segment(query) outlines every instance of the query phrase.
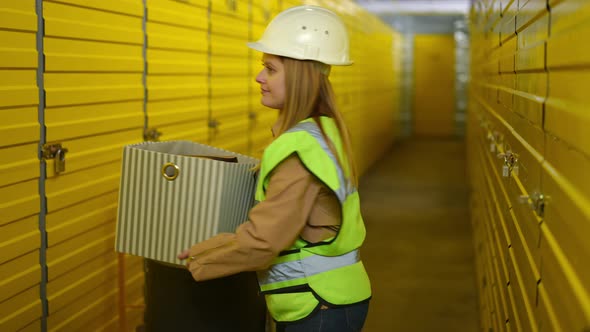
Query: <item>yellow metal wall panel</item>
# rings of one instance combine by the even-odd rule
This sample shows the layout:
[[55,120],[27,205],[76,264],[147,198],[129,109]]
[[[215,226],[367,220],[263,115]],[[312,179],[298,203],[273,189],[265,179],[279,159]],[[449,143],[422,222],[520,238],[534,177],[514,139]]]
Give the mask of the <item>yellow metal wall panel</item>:
[[38,111],[37,107],[26,107],[22,108],[12,108],[0,110],[0,114],[3,118],[3,122],[0,126],[0,137],[2,137],[2,141],[0,143],[0,147],[5,146],[9,146],[21,143],[38,141],[39,137],[39,124],[37,119],[38,115]]
[[84,293],[67,306],[62,308],[48,317],[47,323],[48,331],[90,331],[95,330],[91,327],[95,325],[94,320],[101,319],[103,324],[117,314],[118,303],[117,298],[117,280],[114,274],[111,279]]
[[[545,206],[545,214],[544,223],[552,234],[566,258],[571,264],[582,280],[590,280],[590,268],[584,262],[590,258],[590,246],[584,236],[590,232],[590,188],[588,176],[582,175],[590,165],[590,160],[584,155],[558,140],[547,137],[546,161],[543,165],[543,193],[548,197]],[[586,283],[585,287],[590,293],[590,284]]]
[[40,238],[39,231],[38,218],[36,215],[0,226],[0,264],[1,264],[9,260],[29,252],[34,251],[40,247]]
[[147,86],[148,84],[148,101],[164,99],[170,99],[187,98],[201,96],[206,96],[208,92],[207,88],[208,84],[206,76],[184,76],[162,75],[148,75]]
[[143,98],[143,90],[141,78],[141,74],[121,74],[99,73],[90,74],[88,73],[70,73],[45,73],[46,99],[46,105],[48,108],[58,106],[91,103],[99,103],[130,100],[139,100]]
[[544,104],[546,100],[548,91],[547,82],[547,73],[521,73],[516,76],[516,90],[514,94],[513,107],[514,111],[524,116],[531,122],[540,128],[543,124],[543,116]]
[[590,155],[590,133],[587,129],[590,124],[590,115],[587,111],[587,106],[590,102],[590,96],[587,91],[587,83],[590,79],[590,70],[580,70],[576,71],[554,71],[549,73],[549,86],[550,90],[546,105],[544,128],[553,135],[565,141],[579,149],[585,154]]
[[246,111],[240,118],[235,116],[224,117],[220,115],[215,118],[219,123],[218,127],[211,130],[210,137],[210,143],[214,146],[231,151],[243,154],[248,153],[248,138],[249,122]]
[[40,319],[35,321],[29,324],[21,329],[17,330],[20,332],[37,332],[42,330],[41,323]]
[[542,226],[542,240],[543,246],[541,247],[543,260],[542,279],[547,300],[552,306],[554,310],[557,324],[562,328],[562,331],[582,331],[590,325],[590,300],[587,287],[587,279],[581,279],[573,270],[573,266],[568,260],[560,248],[559,240],[554,237],[550,229],[544,223]]
[[46,184],[47,208],[49,213],[73,204],[82,202],[86,200],[99,195],[108,193],[118,188],[120,173],[120,161],[91,168],[82,172],[76,172],[47,179]]
[[231,0],[227,1],[219,0],[212,0],[211,3],[211,12],[218,13],[238,18],[242,20],[247,21],[249,16],[249,0]]
[[205,130],[205,125],[208,114],[208,104],[209,84],[208,80],[209,66],[208,54],[209,46],[208,28],[209,24],[207,3],[202,1],[187,3],[181,3],[173,1],[155,1],[151,0],[146,3],[148,12],[147,23],[147,93],[148,101],[146,107],[148,127],[158,131],[164,140],[178,139],[180,138],[194,140],[200,131]]
[[248,84],[249,78],[245,77],[241,79],[224,77],[211,77],[211,82],[212,98],[216,99],[219,97],[237,95],[242,96],[246,96],[248,93]]
[[[4,68],[35,68],[37,65],[37,54],[35,49],[36,45],[36,34],[29,32],[0,30],[0,65]],[[0,16],[2,13],[1,8],[0,10]]]
[[514,0],[507,3],[503,9],[502,18],[499,24],[499,28],[500,34],[499,38],[502,43],[506,41],[508,38],[512,38],[516,32],[516,17],[518,10],[518,1]]
[[34,144],[26,144],[11,146],[0,149],[0,160],[2,160],[2,164],[0,164],[0,186],[2,186],[39,177],[39,161],[37,156],[38,144],[32,143]]
[[42,316],[42,308],[39,296],[40,291],[39,286],[35,286],[7,300],[0,303],[0,331],[15,331],[26,326],[37,319]]
[[577,67],[581,66],[588,67],[590,63],[589,59],[590,49],[588,41],[588,36],[590,36],[590,24],[588,20],[590,16],[590,3],[582,0],[568,0],[552,6],[551,11],[551,36],[548,41],[547,46],[547,66],[552,69],[559,68]]
[[[270,20],[271,18],[275,16],[275,12],[274,14],[269,7],[254,3],[251,5],[252,21],[252,25],[258,24],[266,26],[266,25]],[[253,34],[255,35],[253,36],[261,36],[259,35]]]
[[147,61],[149,65],[149,74],[168,74],[172,73],[177,74],[207,74],[208,61],[206,53],[188,52],[178,50],[158,49],[149,48],[147,51]]
[[34,251],[20,257],[0,265],[0,287],[0,302],[4,301],[31,287],[38,285],[41,275],[41,271],[39,263],[39,255],[38,251]]
[[[83,202],[64,209],[59,210],[47,216],[46,221],[47,238],[48,246],[51,247],[64,240],[77,235],[84,237],[89,235],[84,233],[89,230],[113,220],[116,214],[117,204],[117,191],[112,192],[89,199]],[[96,239],[101,238],[104,236],[96,234]],[[88,238],[83,241],[87,243],[92,239]]]
[[[114,239],[114,235],[112,233],[114,229],[114,223],[112,222],[97,227],[88,231],[88,233],[71,239],[57,245],[47,250],[47,258],[48,280],[52,281],[79,266],[96,257],[112,251]],[[84,243],[81,239],[87,240]]]
[[116,253],[113,251],[104,255],[95,258],[55,280],[47,283],[47,295],[49,310],[49,317],[80,297],[107,282],[111,283],[117,279],[117,270]]
[[12,221],[37,214],[39,211],[40,201],[38,193],[38,179],[22,182],[21,182],[7,186],[0,187],[0,225],[6,224]]
[[142,49],[138,45],[107,43],[99,43],[94,41],[51,38],[47,38],[44,43],[45,65],[45,70],[50,72],[55,71],[61,72],[66,71],[109,72],[141,72],[143,69]]
[[[516,87],[516,83],[517,75],[510,73],[502,73],[499,77],[498,101],[499,104],[511,111],[514,107],[514,95]],[[503,118],[506,120],[506,117]]]
[[[257,41],[255,40],[259,40],[262,36],[264,32],[266,25],[253,23],[255,24],[252,24],[252,40]],[[262,54],[263,53],[254,53],[257,54],[255,57],[260,58]]]
[[500,48],[499,68],[501,73],[510,73],[515,72],[515,55],[517,48],[517,38],[511,38],[503,42]]
[[207,30],[190,29],[183,27],[179,27],[161,23],[148,21],[146,29],[147,35],[148,49],[155,48],[183,50],[201,52],[207,52],[208,48],[207,39]]
[[303,1],[293,0],[282,0],[282,10],[283,10],[296,6],[303,4]]
[[[543,6],[543,10],[538,13],[533,17],[528,17],[528,12],[520,12],[516,20],[522,20],[523,18],[530,19],[518,32],[517,38],[518,42],[518,51],[516,57],[516,62],[515,66],[517,71],[532,70],[544,70],[545,64],[545,41],[547,40],[549,32],[549,14]],[[528,2],[538,4],[537,0]]]
[[222,117],[228,117],[243,118],[243,120],[247,118],[248,98],[236,97],[234,98],[221,98],[212,100],[212,104],[214,104],[214,111],[217,116]]
[[[146,5],[148,9],[148,18],[149,22],[156,22],[174,25],[178,25],[201,30],[206,31],[208,27],[207,10],[207,5],[206,1],[198,1],[203,5],[199,6],[194,4],[179,1],[163,0],[147,0]],[[174,37],[186,38],[192,34],[189,32],[184,34],[176,36]],[[149,47],[153,46],[148,43]]]
[[538,331],[538,327],[536,323],[536,319],[534,315],[534,307],[535,303],[531,303],[524,288],[528,286],[527,285],[521,274],[522,268],[516,264],[517,261],[512,250],[509,250],[511,264],[509,265],[511,278],[510,286],[514,292],[514,309],[518,314],[521,330],[518,331],[534,332]]
[[516,301],[515,297],[519,295],[515,294],[514,286],[510,285],[509,284],[507,288],[508,290],[508,297],[510,301],[511,310],[510,312],[510,316],[509,320],[510,324],[515,331],[523,331],[521,327],[522,326],[520,317],[516,303]]
[[240,18],[236,18],[228,16],[215,13],[211,12],[211,33],[217,35],[223,35],[242,39],[247,42],[249,36],[248,21],[244,19]]
[[[212,75],[217,76],[237,76],[237,75],[250,78],[247,74],[247,68],[248,70],[247,62],[242,59],[238,59],[231,57],[220,56],[216,56],[211,58],[211,71]],[[255,79],[251,79],[252,81]]]
[[[249,49],[246,44],[245,40],[238,38],[232,38],[224,36],[218,35],[211,35],[211,55],[222,55],[234,57],[237,61],[244,62],[248,60]],[[247,65],[243,65],[242,69],[247,69]],[[255,53],[260,55],[263,53]]]
[[516,52],[515,59],[515,71],[519,72],[532,71],[543,71],[545,67],[545,42],[540,42],[529,47],[520,49]]
[[538,305],[539,319],[539,331],[564,331],[564,329],[560,326],[553,308],[553,305],[548,297],[546,292],[544,283],[540,282],[538,287],[539,291]]
[[[143,127],[144,117],[140,111],[142,107],[142,101],[129,101],[125,102],[102,104],[93,104],[51,108],[46,110],[45,116],[46,124],[46,138],[48,142],[66,140],[72,137],[79,137],[121,130],[122,131],[131,128],[139,128]],[[140,139],[141,133],[137,131],[134,133],[128,133],[129,137],[126,140]],[[101,142],[96,142],[95,148],[104,149],[104,137]],[[75,154],[76,150],[68,150]],[[68,157],[67,164],[72,159]],[[131,113],[130,110],[136,110]],[[72,156],[71,152],[68,156]]]
[[182,122],[173,124],[169,124],[165,126],[158,127],[158,130],[161,130],[163,134],[162,137],[163,140],[188,140],[198,142],[207,142],[208,138],[208,132],[207,121],[203,120],[203,121],[200,120],[196,122]]
[[[499,204],[498,197],[495,191],[496,187],[491,183],[496,180],[495,174],[489,170],[485,173],[490,191],[490,198],[493,203],[491,207],[494,213],[492,221],[495,225],[494,230],[494,237],[492,245],[496,248],[498,269],[499,275],[498,279],[504,286],[509,282],[509,276],[507,264],[508,251],[507,251],[511,243],[503,211]],[[485,159],[482,164],[485,165]]]
[[[532,248],[528,245],[526,235],[527,228],[523,223],[529,221],[522,218],[518,219],[517,214],[511,210],[510,214],[512,218],[508,220],[508,227],[511,231],[511,246],[508,251],[509,253],[508,257],[510,260],[509,266],[510,284],[518,282],[518,288],[522,294],[529,306],[535,303],[536,295],[536,288],[540,278],[539,268],[535,259],[540,255],[537,242],[533,244],[536,246]],[[515,280],[515,273],[518,273],[518,280]]]
[[143,38],[141,16],[131,16],[124,14],[95,10],[88,8],[73,6],[47,0],[43,2],[43,12],[45,20],[45,37],[64,37],[80,39],[137,44],[141,45]]
[[179,123],[184,123],[187,121],[200,122],[205,123],[208,116],[208,103],[207,98],[203,97],[201,98],[183,99],[159,101],[155,101],[148,104],[147,106],[149,117],[149,123],[150,127],[155,127],[159,128],[168,124]]
[[113,11],[118,13],[125,14],[132,16],[143,16],[143,7],[140,0],[102,0],[98,2],[91,0],[58,0],[59,2],[66,3],[83,7],[105,11]]
[[421,135],[450,136],[454,134],[454,86],[454,40],[452,36],[442,35],[417,35],[415,39],[414,49],[415,55],[415,73],[414,114],[414,134]]
[[[526,48],[536,44],[547,40],[549,33],[549,20],[550,14],[545,10],[544,6],[542,11],[541,11],[527,23],[527,25],[522,27],[522,30],[519,31],[517,36],[519,49]],[[523,15],[525,14],[519,13],[519,19],[521,14]]]
[[[2,0],[0,3],[0,28],[4,29],[29,31],[32,32],[36,32],[37,28],[37,18],[35,12],[35,0],[26,0],[18,1]],[[18,38],[12,38],[10,36],[8,40],[13,41]],[[1,39],[0,45],[3,45],[4,41]],[[22,36],[21,34],[17,34],[14,36]],[[14,33],[18,31],[12,31],[9,33]],[[14,59],[18,62],[20,60]],[[7,35],[2,36],[6,37]]]
[[36,84],[36,74],[35,70],[2,69],[0,72],[0,107],[28,106],[38,104],[38,90]]
[[539,16],[544,15],[547,11],[547,0],[518,0],[519,8],[518,13],[516,19],[516,29],[518,33],[527,26],[532,24],[531,22],[538,18]]

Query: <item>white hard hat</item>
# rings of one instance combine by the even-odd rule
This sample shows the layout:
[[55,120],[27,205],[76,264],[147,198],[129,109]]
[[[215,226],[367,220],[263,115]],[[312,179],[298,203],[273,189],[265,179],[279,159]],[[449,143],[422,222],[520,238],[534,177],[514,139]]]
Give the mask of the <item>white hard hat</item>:
[[346,27],[336,14],[324,8],[310,5],[304,5],[291,8],[280,13],[270,22],[260,40],[248,43],[249,47],[264,53],[282,56],[302,60],[313,60],[330,65],[349,65],[353,63],[349,58],[349,41]]

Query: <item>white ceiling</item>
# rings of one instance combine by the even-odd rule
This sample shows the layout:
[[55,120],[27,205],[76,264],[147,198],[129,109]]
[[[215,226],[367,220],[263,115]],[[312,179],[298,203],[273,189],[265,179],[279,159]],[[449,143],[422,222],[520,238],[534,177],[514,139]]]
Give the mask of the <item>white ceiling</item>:
[[366,9],[370,12],[382,17],[396,15],[463,15],[468,12],[470,5],[470,0],[355,0],[358,4]]

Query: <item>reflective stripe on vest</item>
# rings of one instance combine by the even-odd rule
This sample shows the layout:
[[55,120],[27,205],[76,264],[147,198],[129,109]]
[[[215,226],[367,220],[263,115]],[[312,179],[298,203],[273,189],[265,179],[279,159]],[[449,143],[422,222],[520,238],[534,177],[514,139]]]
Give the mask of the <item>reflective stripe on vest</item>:
[[307,277],[357,263],[360,259],[360,255],[358,250],[354,250],[341,256],[327,256],[313,255],[300,260],[292,261],[273,265],[266,271],[259,274],[258,279],[260,285],[263,286],[269,284],[286,281],[294,280]]
[[286,131],[286,133],[290,133],[295,132],[304,131],[308,133],[313,137],[314,137],[324,151],[329,157],[332,161],[337,170],[338,178],[340,183],[340,187],[335,192],[336,195],[341,203],[342,204],[345,200],[348,195],[356,191],[350,182],[346,180],[344,173],[332,151],[329,147],[318,125],[314,122],[303,122],[298,124],[292,128]]

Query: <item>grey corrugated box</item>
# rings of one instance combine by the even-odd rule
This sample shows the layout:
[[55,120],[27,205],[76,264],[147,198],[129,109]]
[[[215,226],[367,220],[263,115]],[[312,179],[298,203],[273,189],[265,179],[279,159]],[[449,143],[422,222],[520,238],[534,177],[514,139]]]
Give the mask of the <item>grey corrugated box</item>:
[[[166,142],[149,142],[125,146],[123,151],[122,172],[120,185],[117,228],[115,246],[117,251],[173,264],[183,264],[176,257],[179,252],[220,232],[233,232],[237,226],[247,220],[247,213],[253,205],[256,182],[256,174],[253,168],[259,163],[257,159],[225,150],[189,141],[170,141]],[[227,162],[194,156],[237,156],[237,162]]]

